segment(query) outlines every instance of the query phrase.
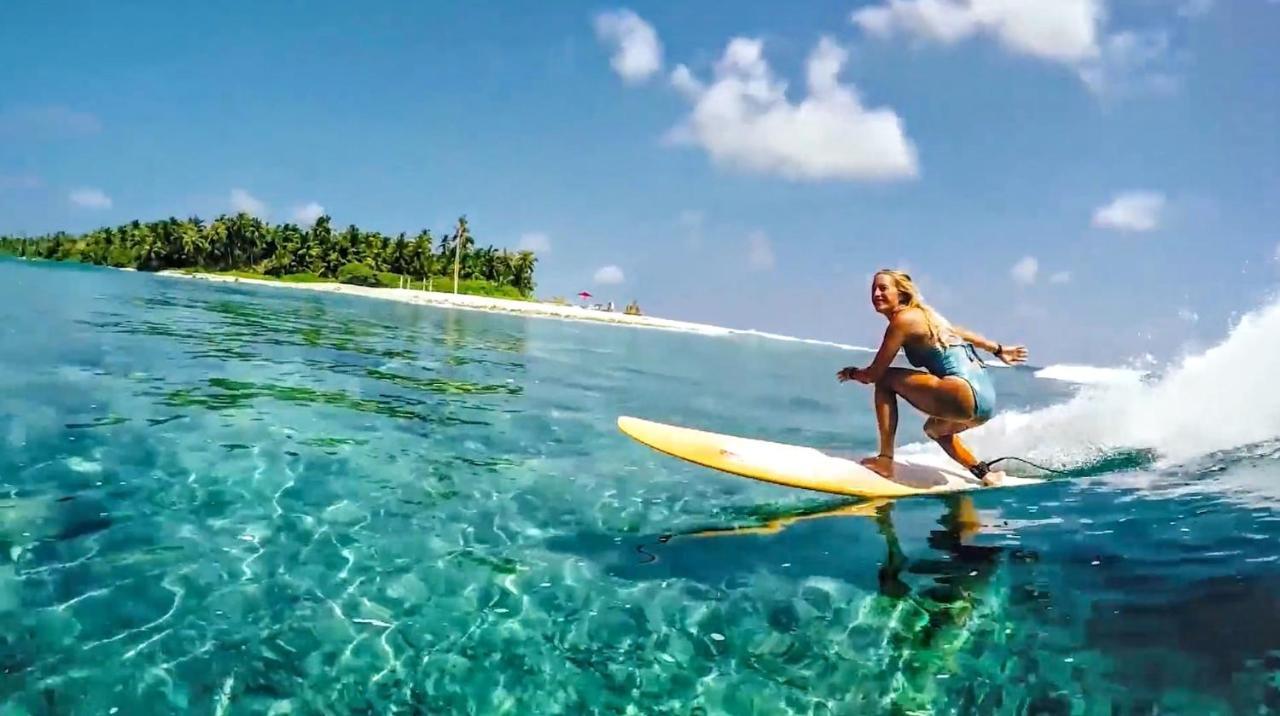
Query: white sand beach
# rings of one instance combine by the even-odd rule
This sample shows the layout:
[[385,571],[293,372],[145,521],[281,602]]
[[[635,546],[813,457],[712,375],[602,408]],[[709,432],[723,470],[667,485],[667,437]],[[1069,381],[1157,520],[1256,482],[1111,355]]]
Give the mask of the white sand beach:
[[364,287],[333,282],[295,283],[204,273],[190,273],[173,270],[157,272],[161,275],[218,282],[249,284],[317,291],[398,301],[406,303],[493,312],[513,313],[535,317],[596,322],[713,335],[726,335],[745,332],[712,325],[584,308],[577,306],[422,290]]

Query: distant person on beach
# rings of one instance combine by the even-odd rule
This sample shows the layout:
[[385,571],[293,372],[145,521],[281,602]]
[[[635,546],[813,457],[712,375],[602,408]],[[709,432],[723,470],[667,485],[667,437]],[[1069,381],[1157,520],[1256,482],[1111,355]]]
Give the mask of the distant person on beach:
[[[986,463],[978,460],[958,438],[959,433],[987,422],[996,410],[996,390],[986,365],[978,357],[975,347],[988,351],[1008,365],[1025,362],[1028,353],[1024,346],[1003,346],[952,324],[925,303],[908,274],[885,268],[874,275],[871,290],[872,307],[890,322],[872,364],[865,368],[847,367],[836,373],[840,383],[852,380],[875,386],[874,405],[879,431],[879,455],[861,460],[862,465],[887,478],[892,478],[899,395],[928,416],[923,429],[947,454],[988,485],[999,482]],[[902,348],[909,363],[925,371],[889,366]]]

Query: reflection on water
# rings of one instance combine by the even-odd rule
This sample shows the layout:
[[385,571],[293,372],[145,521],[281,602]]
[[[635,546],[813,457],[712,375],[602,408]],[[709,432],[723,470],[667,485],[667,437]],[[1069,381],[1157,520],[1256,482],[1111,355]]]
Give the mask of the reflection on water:
[[[875,446],[866,393],[832,390],[830,366],[849,362],[840,350],[446,311],[279,289],[254,289],[132,274],[0,262],[0,322],[13,338],[0,345],[0,714],[205,713],[911,713],[1268,713],[1277,710],[1277,510],[1266,489],[1276,477],[1274,444],[1216,456],[1209,463],[1158,472],[1141,456],[1114,455],[1074,479],[949,499],[841,503],[697,468],[636,445],[613,429],[616,414],[635,414],[729,432],[858,451]],[[1019,371],[1000,371],[1002,397],[1027,406],[1059,399]]]
[[[877,595],[864,602],[859,618],[885,629],[881,646],[884,652],[881,677],[894,686],[876,706],[892,712],[915,713],[941,703],[945,693],[937,684],[955,668],[954,658],[974,635],[969,621],[994,607],[991,583],[1001,560],[1034,561],[1034,552],[970,543],[984,525],[970,495],[953,495],[940,499],[945,506],[928,535],[929,556],[909,560],[901,544],[893,521],[894,500],[874,500],[825,504],[780,514],[761,514],[755,523],[698,529],[656,537],[656,545],[689,538],[772,536],[801,522],[835,518],[852,518],[872,522],[883,541],[883,555],[876,572]],[[928,577],[926,582],[915,587],[905,578],[908,574]],[[646,565],[660,558],[637,545]],[[1035,701],[1037,710],[1047,708],[1047,701]]]

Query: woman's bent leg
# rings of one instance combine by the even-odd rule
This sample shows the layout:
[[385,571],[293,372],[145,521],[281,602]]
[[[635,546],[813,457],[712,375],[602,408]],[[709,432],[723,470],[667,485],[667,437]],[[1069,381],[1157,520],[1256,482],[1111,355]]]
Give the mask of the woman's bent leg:
[[898,417],[896,396],[900,395],[919,410],[934,418],[938,418],[951,422],[963,422],[971,418],[974,411],[973,394],[967,383],[957,378],[940,378],[924,372],[901,368],[889,368],[875,387],[875,409],[879,434],[880,448],[878,457],[863,459],[860,463],[886,478],[892,478],[894,447]]

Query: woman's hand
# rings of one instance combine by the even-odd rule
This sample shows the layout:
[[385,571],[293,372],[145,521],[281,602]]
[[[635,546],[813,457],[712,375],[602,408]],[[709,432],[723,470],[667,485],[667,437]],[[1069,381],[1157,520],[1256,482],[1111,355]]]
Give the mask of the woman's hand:
[[866,370],[857,367],[849,366],[841,370],[837,373],[837,377],[840,382],[846,382],[850,380],[855,380],[864,384],[871,382]]
[[1000,346],[1000,350],[995,356],[1007,365],[1011,365],[1024,362],[1027,358],[1028,352],[1024,346]]

